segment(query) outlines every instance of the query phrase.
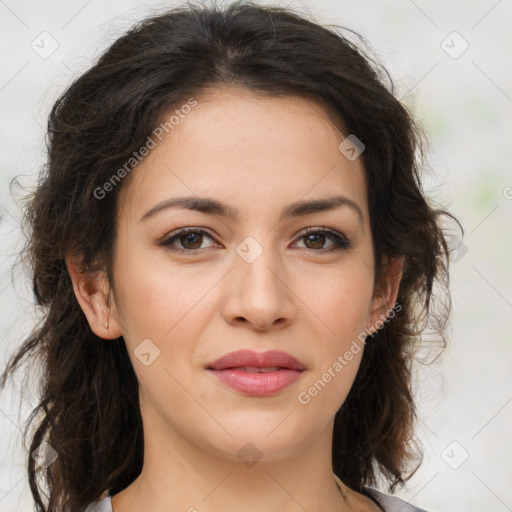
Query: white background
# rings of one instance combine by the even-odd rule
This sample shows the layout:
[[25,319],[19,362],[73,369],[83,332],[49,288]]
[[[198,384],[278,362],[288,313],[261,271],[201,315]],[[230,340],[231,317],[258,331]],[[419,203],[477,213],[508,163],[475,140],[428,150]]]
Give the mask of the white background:
[[[453,318],[449,345],[440,362],[429,368],[420,368],[418,395],[421,419],[419,433],[425,449],[424,463],[399,496],[430,511],[503,512],[512,509],[512,274],[510,270],[512,259],[512,131],[511,0],[443,1],[439,0],[321,1],[280,3],[313,14],[319,22],[332,23],[355,29],[367,38],[395,79],[399,95],[412,108],[431,136],[430,164],[435,173],[424,181],[428,195],[447,206],[458,216],[466,232],[459,258],[452,265]],[[52,103],[76,75],[86,70],[102,49],[136,21],[162,7],[172,7],[175,2],[142,4],[131,1],[54,1],[0,0],[0,331],[0,363],[6,361],[27,335],[35,317],[29,283],[20,266],[12,266],[23,241],[19,228],[20,215],[19,186],[12,197],[8,184],[16,175],[24,187],[31,186],[45,157],[44,140],[46,119]],[[37,392],[19,378],[15,387],[9,386],[0,396],[0,512],[33,510],[25,472],[25,454],[21,445],[21,428],[37,399]],[[58,47],[49,58],[42,58],[30,45],[44,46],[48,51],[54,38]]]

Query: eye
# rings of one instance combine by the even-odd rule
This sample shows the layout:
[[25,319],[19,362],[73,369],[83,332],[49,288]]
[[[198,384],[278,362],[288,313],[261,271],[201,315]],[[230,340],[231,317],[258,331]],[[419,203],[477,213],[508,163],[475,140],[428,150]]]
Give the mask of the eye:
[[[301,235],[300,240],[305,240],[310,246],[305,249],[311,249],[317,252],[330,252],[338,250],[347,249],[351,248],[352,246],[351,242],[342,234],[326,228],[309,228]],[[327,238],[332,241],[332,245],[328,248],[322,248]]]
[[[201,248],[202,243],[204,236],[213,240],[213,237],[203,230],[191,227],[193,228],[183,228],[173,233],[168,237],[158,244],[158,245],[180,252],[194,252]],[[173,247],[176,241],[180,243],[182,247]]]

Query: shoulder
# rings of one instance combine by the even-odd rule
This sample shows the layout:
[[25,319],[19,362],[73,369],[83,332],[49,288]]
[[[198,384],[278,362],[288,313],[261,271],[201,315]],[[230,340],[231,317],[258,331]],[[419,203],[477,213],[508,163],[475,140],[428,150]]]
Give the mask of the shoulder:
[[107,496],[97,501],[91,502],[87,507],[84,512],[112,512],[111,496]]
[[427,511],[414,506],[408,503],[397,497],[388,495],[381,492],[375,489],[368,487],[364,487],[364,494],[372,498],[382,507],[385,512],[427,512]]

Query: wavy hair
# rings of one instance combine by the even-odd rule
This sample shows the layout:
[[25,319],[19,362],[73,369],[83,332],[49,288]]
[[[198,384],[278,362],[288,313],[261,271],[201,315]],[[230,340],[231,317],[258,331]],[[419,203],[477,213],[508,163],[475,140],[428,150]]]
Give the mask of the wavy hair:
[[[449,314],[448,249],[441,224],[442,215],[453,216],[428,202],[419,179],[425,164],[425,136],[409,110],[396,97],[393,82],[361,36],[338,25],[323,25],[287,8],[263,6],[246,1],[223,6],[188,3],[139,22],[107,48],[91,68],[76,79],[55,102],[48,119],[47,160],[35,189],[27,196],[24,223],[28,237],[23,253],[29,264],[34,296],[43,317],[9,360],[0,380],[0,390],[25,357],[41,366],[40,399],[29,418],[24,436],[36,422],[30,441],[31,454],[45,440],[59,455],[49,467],[38,467],[31,456],[26,457],[30,488],[39,512],[76,512],[108,492],[111,496],[127,487],[142,471],[144,443],[136,377],[122,337],[106,342],[93,333],[76,299],[65,262],[67,253],[80,254],[84,270],[107,268],[110,280],[116,228],[116,200],[123,181],[99,201],[95,192],[140,148],[169,109],[211,87],[228,85],[271,97],[297,95],[320,102],[344,135],[355,134],[366,146],[363,154],[377,277],[384,272],[385,257],[404,257],[404,266],[397,302],[402,307],[377,333],[368,337],[360,367],[349,395],[335,416],[332,450],[333,471],[347,485],[357,491],[384,478],[391,492],[407,481],[422,463],[421,445],[413,433],[417,416],[411,381],[411,370],[423,333],[431,329],[446,347],[446,327]],[[441,308],[432,308],[436,283],[442,291]],[[40,489],[43,482],[49,492],[46,504]]]

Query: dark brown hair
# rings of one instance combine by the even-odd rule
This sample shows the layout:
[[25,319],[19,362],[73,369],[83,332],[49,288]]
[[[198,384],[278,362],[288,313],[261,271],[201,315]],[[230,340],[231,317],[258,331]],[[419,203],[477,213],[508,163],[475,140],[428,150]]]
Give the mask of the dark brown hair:
[[[430,328],[445,345],[445,327],[449,312],[448,275],[448,251],[440,222],[446,212],[427,203],[419,174],[424,165],[424,137],[407,108],[396,99],[391,78],[369,51],[364,39],[343,27],[322,25],[288,9],[240,2],[223,7],[188,4],[142,21],[113,43],[92,67],[73,82],[54,104],[48,122],[48,160],[35,191],[28,197],[24,220],[29,234],[24,252],[30,264],[34,296],[44,317],[7,365],[0,381],[0,390],[24,357],[29,356],[43,368],[40,384],[40,401],[27,422],[38,421],[31,439],[30,454],[45,440],[59,455],[46,469],[36,471],[34,458],[28,456],[28,478],[38,511],[78,511],[110,489],[111,496],[128,486],[141,472],[143,460],[143,431],[138,399],[138,383],[122,337],[105,343],[93,333],[76,299],[64,256],[71,252],[82,255],[83,269],[107,268],[111,277],[111,259],[116,230],[116,201],[122,182],[99,201],[95,193],[145,143],[168,109],[211,87],[228,85],[271,96],[296,95],[315,100],[326,107],[343,134],[354,134],[366,145],[363,154],[377,275],[383,272],[384,256],[404,257],[404,269],[397,300],[402,309],[374,335],[368,338],[360,368],[348,397],[336,415],[332,451],[333,470],[346,485],[358,491],[384,477],[392,491],[407,480],[421,464],[421,446],[413,435],[416,413],[411,384],[411,369],[421,333]],[[433,287],[437,282],[444,292],[444,308],[432,309]],[[44,477],[48,503],[43,503],[38,477]]]

